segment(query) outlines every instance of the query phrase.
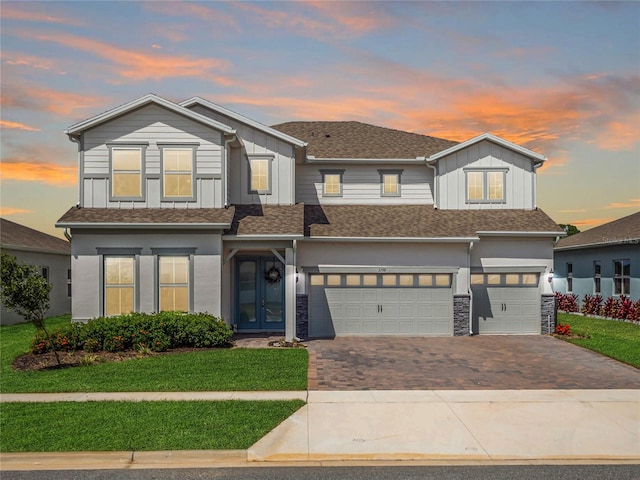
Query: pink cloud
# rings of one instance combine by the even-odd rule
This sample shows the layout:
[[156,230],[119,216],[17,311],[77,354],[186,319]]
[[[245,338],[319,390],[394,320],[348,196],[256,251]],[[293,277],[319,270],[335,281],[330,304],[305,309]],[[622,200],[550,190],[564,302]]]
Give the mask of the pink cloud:
[[10,129],[15,129],[27,131],[41,131],[41,129],[29,126],[25,124],[19,122],[15,122],[4,120],[0,120],[0,127]]
[[[72,25],[76,26],[83,25],[83,23],[74,18],[69,18],[58,16],[49,15],[42,11],[42,4],[39,5],[34,3],[34,8],[30,10],[24,10],[16,7],[16,5],[11,2],[3,2],[2,8],[0,12],[0,16],[3,20],[6,19],[18,20],[34,22],[40,22],[58,24]],[[25,6],[24,2],[21,6]]]
[[7,216],[19,214],[22,214],[35,213],[31,210],[30,210],[22,208],[12,207],[0,206],[0,216]]
[[39,111],[47,111],[59,115],[67,117],[74,116],[77,112],[81,112],[87,110],[94,110],[109,103],[109,99],[105,97],[78,94],[39,87],[7,85],[5,85],[0,100],[0,104],[4,108],[12,107],[29,109]]
[[35,162],[27,158],[7,158],[2,160],[1,173],[3,182],[8,181],[37,182],[58,186],[73,186],[77,184],[77,167],[59,165],[51,162]]
[[629,208],[640,208],[640,198],[632,198],[625,202],[613,202],[609,204],[609,205],[605,207],[606,209]]
[[196,77],[213,81],[226,86],[233,85],[233,80],[221,74],[229,65],[228,61],[214,58],[201,58],[190,56],[166,55],[156,51],[146,52],[117,47],[113,45],[86,37],[68,34],[41,33],[34,31],[27,32],[23,31],[20,35],[40,41],[53,43],[65,46],[73,49],[87,52],[112,63],[116,71],[121,77],[135,81],[158,80],[165,78],[188,77]]

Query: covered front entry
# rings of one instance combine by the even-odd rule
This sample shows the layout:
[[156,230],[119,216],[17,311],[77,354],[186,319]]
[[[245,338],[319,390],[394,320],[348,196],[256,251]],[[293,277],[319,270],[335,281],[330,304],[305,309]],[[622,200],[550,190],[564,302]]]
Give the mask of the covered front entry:
[[285,310],[284,306],[285,292],[285,269],[281,261],[276,256],[237,256],[235,260],[235,312],[236,324],[239,331],[284,331],[285,325]]
[[451,274],[376,273],[311,274],[309,292],[309,337],[329,337],[351,335],[419,335],[448,336],[453,335],[453,298],[451,286]]
[[472,275],[473,311],[473,330],[480,334],[541,334],[541,323],[540,314],[541,302],[539,288],[539,273],[479,273]]

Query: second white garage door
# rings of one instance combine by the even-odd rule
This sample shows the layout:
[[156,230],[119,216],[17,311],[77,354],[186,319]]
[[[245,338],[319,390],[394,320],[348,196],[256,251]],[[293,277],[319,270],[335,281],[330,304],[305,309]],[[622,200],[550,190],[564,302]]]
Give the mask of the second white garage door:
[[353,335],[421,335],[450,336],[453,332],[453,299],[450,274],[314,274],[310,276],[309,299],[309,336],[314,337],[327,337]]

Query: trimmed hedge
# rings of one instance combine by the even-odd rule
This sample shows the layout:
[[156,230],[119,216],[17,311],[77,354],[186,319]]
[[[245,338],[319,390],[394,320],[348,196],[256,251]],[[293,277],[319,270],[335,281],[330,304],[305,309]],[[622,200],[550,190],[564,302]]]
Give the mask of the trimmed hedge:
[[[145,349],[158,352],[173,348],[188,347],[203,348],[218,347],[227,345],[233,333],[230,327],[222,319],[206,313],[187,314],[179,312],[163,312],[154,314],[135,313],[111,317],[101,317],[85,323],[74,323],[52,331],[51,336],[58,351],[74,351],[83,350],[88,352],[107,351],[114,352]],[[50,344],[41,333],[37,333],[30,350],[34,353],[43,353],[51,350]]]

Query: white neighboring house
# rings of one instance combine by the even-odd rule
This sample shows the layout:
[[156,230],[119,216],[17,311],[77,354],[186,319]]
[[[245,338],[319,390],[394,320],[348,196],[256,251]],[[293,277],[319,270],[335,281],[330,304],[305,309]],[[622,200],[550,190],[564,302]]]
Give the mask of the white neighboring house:
[[197,96],[178,104],[150,94],[71,126],[65,132],[78,146],[80,206],[71,208],[57,223],[72,239],[74,293],[72,310],[75,321],[132,311],[153,312],[162,310],[205,311],[219,315],[241,332],[282,332],[287,339],[341,335],[397,335],[542,334],[554,329],[554,301],[550,284],[554,241],[565,233],[536,205],[536,170],[546,161],[542,155],[487,133],[462,143],[355,122],[291,122],[269,127]]
[[[2,218],[0,222],[0,239],[2,252],[16,257],[18,262],[36,266],[53,287],[50,293],[50,307],[47,316],[55,316],[71,313],[71,245],[66,241]],[[6,325],[24,322],[24,317],[2,307],[0,313],[0,324]]]

